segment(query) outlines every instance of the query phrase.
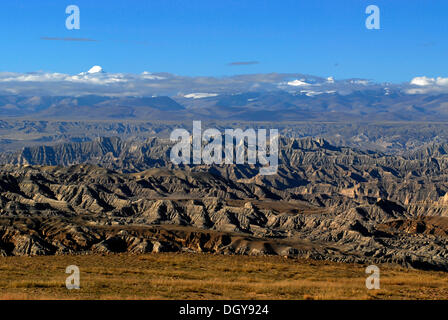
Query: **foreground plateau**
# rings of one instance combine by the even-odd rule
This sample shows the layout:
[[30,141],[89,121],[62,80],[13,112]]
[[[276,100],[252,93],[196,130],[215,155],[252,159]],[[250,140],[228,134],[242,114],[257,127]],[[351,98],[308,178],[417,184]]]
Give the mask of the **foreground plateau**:
[[[138,255],[122,254],[62,256],[12,257],[0,257],[0,285],[2,289],[0,299],[299,299],[445,299],[448,295],[448,286],[445,280],[445,273],[413,270],[384,265],[380,265],[381,275],[381,286],[379,290],[368,290],[365,286],[365,265],[338,263],[305,259],[286,259],[281,257],[265,256],[260,257],[199,254],[158,253]],[[80,290],[68,290],[65,286],[66,273],[65,268],[69,265],[77,265],[80,270]]]

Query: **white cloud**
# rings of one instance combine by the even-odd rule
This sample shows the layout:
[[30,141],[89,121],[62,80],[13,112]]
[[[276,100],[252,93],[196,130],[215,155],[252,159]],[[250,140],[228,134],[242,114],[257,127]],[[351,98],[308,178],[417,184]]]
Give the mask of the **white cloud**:
[[36,82],[41,81],[39,82],[48,81],[62,81],[66,79],[67,75],[62,74],[58,73],[32,73],[28,74],[10,73],[0,73],[0,82]]
[[79,83],[104,84],[118,83],[127,82],[128,80],[124,74],[112,74],[104,73],[100,66],[94,66],[89,71],[81,73],[77,75],[71,75],[59,73],[31,73],[27,74],[13,73],[0,73],[0,82],[10,82],[14,83],[29,82],[41,83],[50,82],[72,82]]
[[141,78],[149,80],[162,80],[166,78],[164,77],[158,76],[146,71],[144,71],[143,73],[142,71]]
[[88,74],[102,73],[103,71],[102,67],[97,65],[94,66],[87,71]]
[[446,78],[438,77],[436,80],[436,84],[440,86],[448,86],[448,78]]
[[448,78],[436,77],[438,78],[431,78],[424,76],[420,77],[416,77],[412,79],[410,83],[413,85],[422,86],[436,85],[441,86],[448,86]]
[[416,94],[439,93],[448,93],[448,78],[439,77],[435,78],[431,77],[422,76],[413,78],[410,82],[410,85],[420,87],[415,89],[415,87],[405,90],[406,93],[411,94]]
[[427,86],[435,83],[435,79],[433,78],[429,78],[425,76],[421,76],[423,77],[416,77],[411,80],[410,84],[412,85],[423,86]]

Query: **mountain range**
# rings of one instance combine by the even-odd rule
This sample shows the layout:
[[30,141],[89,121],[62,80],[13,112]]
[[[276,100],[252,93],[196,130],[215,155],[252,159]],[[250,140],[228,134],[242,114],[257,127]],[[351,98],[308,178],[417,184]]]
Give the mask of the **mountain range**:
[[278,73],[239,75],[228,77],[188,77],[165,73],[144,72],[140,74],[112,73],[105,72],[100,66],[94,66],[88,71],[73,75],[39,72],[23,73],[0,72],[0,117],[69,120],[73,119],[86,120],[123,119],[136,120],[207,120],[272,121],[442,121],[448,120],[448,78],[416,77],[409,82],[400,84],[378,83],[363,79],[338,79],[299,74],[282,74]]
[[111,120],[116,119],[125,120],[227,120],[250,121],[393,121],[448,121],[448,94],[427,95],[429,94],[411,95],[398,93],[385,95],[383,91],[374,91],[354,92],[347,95],[341,95],[337,93],[326,93],[316,96],[278,91],[272,92],[250,92],[234,94],[223,94],[199,98],[171,97],[164,96],[150,97],[112,97],[91,95],[78,97],[58,96],[0,96],[0,115],[4,118],[29,118],[45,120]]

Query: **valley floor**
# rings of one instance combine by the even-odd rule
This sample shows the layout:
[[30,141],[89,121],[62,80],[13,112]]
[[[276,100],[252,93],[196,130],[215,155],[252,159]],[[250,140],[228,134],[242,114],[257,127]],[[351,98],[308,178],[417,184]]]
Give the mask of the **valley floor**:
[[[24,257],[0,257],[0,299],[448,299],[448,290],[447,273],[414,270],[388,265],[380,265],[381,277],[380,290],[367,290],[365,284],[367,275],[365,271],[366,265],[337,263],[324,261],[288,259],[277,256],[248,256],[178,253],[154,253],[141,255],[123,254],[95,255],[67,255]],[[80,289],[68,290],[65,285],[66,278],[70,275],[64,272],[69,265],[77,265],[80,270]]]

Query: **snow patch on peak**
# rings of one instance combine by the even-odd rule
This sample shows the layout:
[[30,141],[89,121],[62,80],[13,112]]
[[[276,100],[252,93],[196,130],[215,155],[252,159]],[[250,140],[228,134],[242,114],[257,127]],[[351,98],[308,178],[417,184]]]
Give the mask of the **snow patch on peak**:
[[306,86],[310,84],[304,81],[306,80],[302,79],[301,80],[295,79],[297,80],[290,81],[286,83],[290,86]]
[[200,98],[214,97],[219,95],[215,93],[192,93],[190,94],[184,95],[185,98],[202,99]]

